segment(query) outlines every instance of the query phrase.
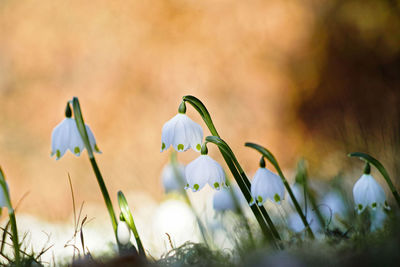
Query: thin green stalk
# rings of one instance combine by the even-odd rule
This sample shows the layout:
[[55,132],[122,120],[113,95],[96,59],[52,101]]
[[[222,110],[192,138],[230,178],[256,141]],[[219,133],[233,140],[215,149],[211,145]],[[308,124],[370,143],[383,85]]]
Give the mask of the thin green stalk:
[[12,210],[9,214],[10,221],[12,233],[12,238],[14,250],[15,258],[15,262],[16,266],[20,266],[20,257],[19,248],[18,233],[15,215],[14,211]]
[[254,149],[261,153],[264,157],[268,159],[270,162],[275,168],[281,178],[283,183],[289,194],[295,207],[295,208],[299,215],[303,223],[306,228],[310,238],[314,239],[315,237],[300,206],[291,189],[291,188],[282,172],[280,167],[276,159],[272,153],[270,151],[263,147],[254,143],[247,142],[245,145],[246,146]]
[[143,246],[133,218],[131,211],[130,211],[128,203],[122,191],[118,191],[118,201],[121,212],[124,219],[127,223],[131,229],[133,233],[138,247],[139,253],[139,255],[143,257],[144,259],[146,256],[145,251]]
[[[230,170],[239,186],[240,189],[248,202],[249,202],[251,198],[250,189],[250,183],[240,165],[234,156],[233,152],[231,153],[226,152],[218,146],[221,153]],[[276,246],[278,246],[275,240],[275,238],[280,241],[280,237],[273,224],[269,216],[264,207],[260,207],[256,205],[249,206],[250,207],[258,222],[267,240],[272,240]],[[213,123],[210,115],[208,111],[204,105],[200,100],[193,96],[188,95],[183,97],[183,101],[191,104],[198,112],[206,124],[210,131],[212,135],[216,137],[220,137]],[[231,158],[233,156],[236,161],[236,165]]]
[[400,207],[400,196],[391,179],[388,173],[382,164],[376,159],[368,154],[360,152],[354,152],[347,155],[350,157],[357,157],[371,164],[377,168],[380,173],[381,173],[388,185],[399,207]]
[[84,143],[86,149],[87,149],[90,161],[104,199],[112,224],[116,240],[119,248],[120,246],[117,236],[117,222],[116,217],[110,197],[106,186],[103,178],[96,162],[91,145],[89,140],[81,110],[78,98],[74,97],[73,100],[73,107],[74,117],[80,134]]
[[95,159],[94,157],[89,159],[96,177],[104,199],[107,209],[111,219],[112,225],[115,233],[116,239],[117,237],[116,233],[117,227],[117,222],[115,214],[111,200],[107,189],[97,164]]

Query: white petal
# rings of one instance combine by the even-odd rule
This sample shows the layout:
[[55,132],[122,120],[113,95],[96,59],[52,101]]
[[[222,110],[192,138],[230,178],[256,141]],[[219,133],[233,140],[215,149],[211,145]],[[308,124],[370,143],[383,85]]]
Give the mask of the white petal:
[[190,148],[200,152],[202,141],[203,135],[203,131],[200,125],[191,120],[186,114],[178,114],[163,125],[162,132],[162,138],[161,136],[162,143],[161,152],[169,148],[171,144],[174,148],[174,149],[180,152],[185,151]]
[[374,208],[378,206],[385,206],[386,197],[383,189],[376,181],[371,175],[363,174],[358,181],[354,184],[353,191],[354,201],[356,205],[356,208],[360,214],[367,206]]
[[204,156],[202,155],[187,165],[185,169],[185,176],[188,184],[190,189],[191,187],[194,192],[200,190],[204,187],[208,180],[208,172],[207,168],[204,168],[203,159]]
[[[193,191],[197,191],[204,187],[207,182],[213,188],[218,189],[225,185],[225,175],[221,166],[217,162],[207,155],[200,155],[199,157],[189,164],[187,166],[185,169],[185,174],[189,187],[193,189]],[[216,187],[216,183],[219,185]]]
[[174,127],[174,135],[172,140],[172,144],[176,151],[181,152],[186,151],[190,147],[186,132],[188,130],[189,126],[185,124],[185,118],[183,117],[182,116],[187,116],[182,114],[178,114],[179,115],[183,115],[177,118],[179,118]]
[[267,169],[263,168],[259,168],[256,173],[254,177],[253,182],[251,186],[251,190],[253,199],[260,205],[261,205],[268,199],[274,202],[280,203],[284,198],[284,186],[281,178]]
[[222,189],[216,192],[213,197],[213,206],[214,210],[218,211],[235,210],[235,203],[229,188],[222,188]]
[[201,126],[189,118],[187,119],[190,120],[189,128],[190,126],[190,133],[187,134],[189,141],[188,139],[191,148],[196,151],[200,152],[201,150],[202,143],[203,137],[203,130]]
[[56,159],[58,159],[62,157],[65,153],[68,148],[69,144],[69,140],[70,136],[69,132],[70,126],[71,118],[65,118],[61,123],[56,126],[52,133],[52,155],[56,155]]
[[162,143],[161,152],[169,148],[172,143],[173,135],[173,129],[175,125],[176,121],[175,119],[174,121],[175,116],[174,118],[166,122],[163,126],[162,131],[162,135],[161,139]]
[[69,135],[70,133],[69,141],[69,145],[68,147],[71,152],[78,156],[79,156],[82,151],[83,151],[85,147],[83,141],[76,124],[75,120],[71,120],[69,124]]
[[225,185],[225,174],[220,164],[210,157],[208,156],[205,158],[207,159],[206,163],[208,167],[209,171],[209,173],[208,184],[213,188],[218,190]]
[[98,149],[96,141],[93,133],[90,128],[86,123],[85,125],[88,136],[91,147],[94,152],[101,154],[102,152]]
[[120,243],[123,245],[125,245],[129,243],[131,235],[131,232],[129,227],[125,221],[121,221],[118,223],[117,230],[117,235],[119,243]]

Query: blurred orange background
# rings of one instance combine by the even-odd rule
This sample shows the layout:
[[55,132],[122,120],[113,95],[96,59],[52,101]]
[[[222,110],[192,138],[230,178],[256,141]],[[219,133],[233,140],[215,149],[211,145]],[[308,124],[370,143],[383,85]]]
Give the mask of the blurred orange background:
[[[390,114],[390,118],[397,116],[392,108],[398,104],[398,72],[391,73],[399,66],[399,22],[398,1],[326,1],[296,0],[205,1],[182,0],[148,1],[29,1],[1,1],[0,7],[0,163],[6,174],[14,203],[28,192],[20,207],[20,211],[56,221],[69,219],[72,211],[68,175],[72,177],[77,202],[104,203],[85,151],[78,159],[69,152],[58,161],[50,157],[51,131],[63,119],[66,102],[74,96],[79,97],[85,120],[90,126],[103,153],[96,157],[115,205],[117,191],[145,194],[158,201],[164,197],[160,182],[160,173],[169,156],[168,152],[160,153],[161,129],[164,123],[175,115],[183,95],[191,94],[201,99],[209,110],[220,134],[230,145],[249,174],[257,169],[259,155],[242,145],[247,141],[256,142],[270,148],[285,168],[292,169],[300,156],[305,155],[316,169],[327,170],[326,176],[334,175],[347,159],[345,149],[362,149],[368,147],[362,142],[349,140],[348,146],[342,146],[335,131],[353,123],[355,118],[368,117],[361,125],[372,125],[370,133],[383,129],[370,121],[381,121],[382,114]],[[199,115],[188,105],[188,115],[203,126],[206,135],[210,134]],[[187,164],[197,156],[195,152],[179,153],[179,159]],[[216,148],[209,147],[210,153],[225,167]],[[356,136],[351,125],[347,130]],[[329,158],[330,168],[323,167]],[[369,116],[371,110],[380,116]]]

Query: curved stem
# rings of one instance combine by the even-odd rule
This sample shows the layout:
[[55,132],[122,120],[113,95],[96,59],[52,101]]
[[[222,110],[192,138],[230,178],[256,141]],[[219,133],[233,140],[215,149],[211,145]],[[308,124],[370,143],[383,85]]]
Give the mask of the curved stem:
[[111,200],[106,186],[94,157],[89,159],[91,160],[90,161],[94,172],[105,202],[108,211],[112,224],[117,242],[119,246],[119,244],[117,236],[117,222],[115,214]]
[[96,162],[91,145],[89,140],[81,110],[78,98],[74,96],[73,101],[73,109],[75,121],[80,134],[83,141],[86,149],[87,149],[90,161],[105,202],[112,224],[116,240],[119,248],[120,246],[117,236],[117,222],[116,217],[110,197],[106,186],[103,178]]
[[357,157],[367,162],[368,162],[377,168],[380,173],[381,173],[388,185],[399,207],[400,207],[400,196],[397,190],[392,182],[390,177],[388,173],[382,164],[376,159],[368,154],[360,152],[354,152],[347,155],[350,157]]
[[[249,203],[251,198],[250,187],[250,182],[244,172],[233,153],[227,144],[224,142],[222,142],[226,144],[225,148],[226,152],[222,148],[222,146],[218,145],[220,151],[223,157],[246,199]],[[280,240],[280,237],[273,223],[264,207],[260,207],[256,205],[249,206],[250,207],[258,222],[265,236],[268,240],[272,240],[277,247],[279,247],[274,239]],[[187,102],[193,106],[200,115],[206,124],[209,129],[211,133],[215,137],[220,137],[213,123],[210,115],[208,111],[204,105],[200,100],[193,96],[188,95],[183,97],[183,101]],[[269,227],[265,224],[267,223]]]
[[300,206],[291,189],[291,188],[282,172],[280,167],[276,159],[272,153],[265,148],[261,146],[254,143],[247,142],[245,145],[246,146],[254,149],[261,153],[264,157],[268,159],[272,165],[274,165],[275,168],[281,178],[283,183],[289,194],[295,207],[295,208],[299,215],[303,223],[306,228],[309,235],[312,239],[314,239],[314,235]]

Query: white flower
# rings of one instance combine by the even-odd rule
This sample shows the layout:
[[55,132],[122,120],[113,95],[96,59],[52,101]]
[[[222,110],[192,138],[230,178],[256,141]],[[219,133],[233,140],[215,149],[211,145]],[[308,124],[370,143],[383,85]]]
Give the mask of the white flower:
[[358,213],[361,213],[365,208],[369,206],[374,209],[379,206],[382,207],[387,207],[386,198],[385,193],[383,189],[370,174],[363,174],[360,178],[355,184],[353,188],[353,192],[354,200]]
[[[75,120],[67,117],[59,124],[55,127],[52,133],[52,149],[51,156],[56,155],[57,160],[63,156],[68,149],[78,157],[85,147],[82,139],[78,130]],[[96,144],[94,136],[88,125],[85,125],[86,129],[89,139],[90,144],[94,152],[101,153]]]
[[213,159],[207,155],[200,155],[199,157],[187,165],[185,169],[185,175],[187,182],[187,187],[192,189],[193,193],[203,188],[207,183],[213,188],[218,190],[223,186],[225,186],[225,174],[220,164]]
[[172,164],[167,164],[162,171],[162,183],[166,193],[173,191],[178,191],[182,190],[185,186],[186,185],[185,174],[185,166],[182,164],[178,164],[175,166]]
[[117,230],[117,237],[120,244],[125,245],[129,243],[130,242],[131,232],[130,228],[129,227],[125,221],[121,221],[118,223]]
[[236,208],[234,196],[239,205],[246,201],[245,200],[243,196],[243,195],[238,187],[234,186],[232,189],[232,193],[230,188],[223,188],[220,190],[214,193],[213,198],[213,207],[215,211],[225,211],[230,210],[234,211]]
[[161,152],[167,149],[172,145],[177,152],[185,151],[191,148],[200,153],[202,143],[203,135],[203,131],[200,125],[191,120],[186,114],[179,113],[170,120],[165,123],[162,129],[162,143]]
[[267,169],[262,167],[260,167],[257,171],[253,179],[251,186],[251,193],[253,200],[251,204],[257,203],[261,207],[267,199],[280,203],[280,201],[284,199],[284,185],[281,178]]

